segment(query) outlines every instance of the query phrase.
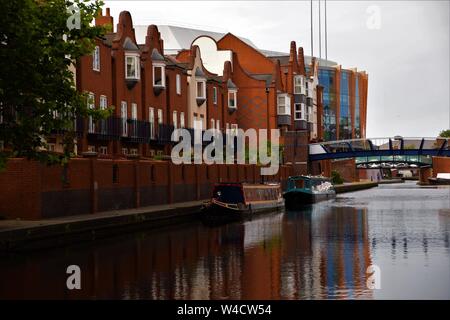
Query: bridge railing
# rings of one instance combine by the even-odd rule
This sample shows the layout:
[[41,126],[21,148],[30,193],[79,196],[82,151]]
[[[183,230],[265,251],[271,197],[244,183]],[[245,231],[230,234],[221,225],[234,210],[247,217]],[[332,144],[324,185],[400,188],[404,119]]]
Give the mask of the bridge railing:
[[[315,143],[309,145],[309,157],[312,161],[316,160],[346,158],[369,157],[374,157],[374,161],[378,162],[389,161],[400,162],[404,161],[412,163],[416,163],[427,164],[431,162],[431,158],[423,158],[419,156],[450,156],[450,143],[449,138],[434,137],[430,138],[412,138],[395,137],[391,138],[382,138],[356,139],[333,141]],[[365,163],[372,161],[368,158],[366,158]]]

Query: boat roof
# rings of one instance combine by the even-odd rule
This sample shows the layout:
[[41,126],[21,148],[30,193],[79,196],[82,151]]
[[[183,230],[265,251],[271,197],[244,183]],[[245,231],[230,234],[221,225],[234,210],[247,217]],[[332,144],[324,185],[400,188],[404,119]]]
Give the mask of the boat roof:
[[303,175],[299,175],[297,176],[291,176],[287,179],[292,180],[319,180],[330,181],[331,179],[327,177],[321,176],[313,176]]
[[280,187],[280,184],[278,183],[273,182],[263,183],[255,183],[237,182],[219,182],[221,183],[216,183],[215,186],[240,186],[248,188],[257,188],[266,187],[264,188],[271,187]]

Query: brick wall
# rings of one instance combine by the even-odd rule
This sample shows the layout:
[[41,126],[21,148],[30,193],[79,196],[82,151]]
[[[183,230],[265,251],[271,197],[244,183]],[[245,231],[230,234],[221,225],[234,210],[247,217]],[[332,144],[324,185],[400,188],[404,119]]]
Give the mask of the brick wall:
[[20,159],[9,159],[6,170],[0,173],[0,216],[7,218],[17,218],[30,220],[79,214],[84,214],[162,204],[207,199],[211,196],[212,187],[215,182],[246,182],[279,181],[284,185],[288,176],[292,174],[292,167],[282,166],[277,175],[261,178],[260,168],[254,165],[177,165],[164,161],[134,160],[119,160],[88,158],[75,158],[70,161],[66,168],[59,166],[46,166],[37,162]]

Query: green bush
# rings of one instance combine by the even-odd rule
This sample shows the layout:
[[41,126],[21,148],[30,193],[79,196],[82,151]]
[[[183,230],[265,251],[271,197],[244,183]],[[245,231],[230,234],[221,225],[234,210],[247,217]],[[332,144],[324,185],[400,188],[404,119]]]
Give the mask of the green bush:
[[339,172],[333,170],[331,173],[331,177],[332,183],[336,185],[337,184],[343,184],[344,181]]

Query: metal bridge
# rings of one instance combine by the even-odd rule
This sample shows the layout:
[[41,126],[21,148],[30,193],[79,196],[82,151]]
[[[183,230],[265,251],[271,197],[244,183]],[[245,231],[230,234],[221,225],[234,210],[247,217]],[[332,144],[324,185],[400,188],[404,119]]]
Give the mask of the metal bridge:
[[397,136],[392,138],[381,138],[359,139],[332,141],[309,144],[309,161],[332,159],[355,158],[356,165],[362,167],[373,164],[392,166],[392,164],[402,164],[406,166],[429,166],[432,162],[432,156],[450,156],[450,138],[405,138]]

